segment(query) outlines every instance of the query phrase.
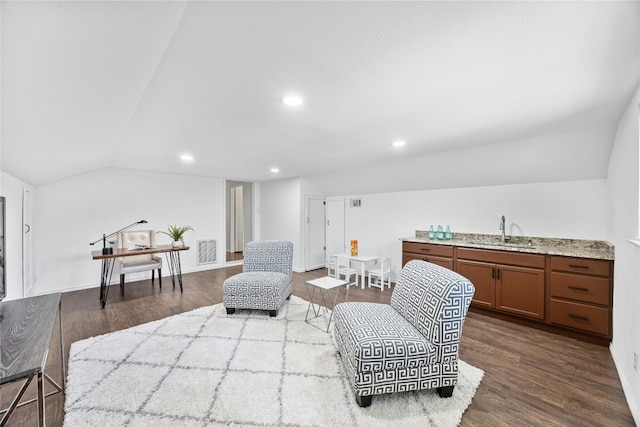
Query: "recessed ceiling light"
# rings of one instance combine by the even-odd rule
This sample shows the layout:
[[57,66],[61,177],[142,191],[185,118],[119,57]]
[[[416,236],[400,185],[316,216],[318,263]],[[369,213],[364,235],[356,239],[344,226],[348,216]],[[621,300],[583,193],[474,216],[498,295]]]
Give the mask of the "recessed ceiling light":
[[274,173],[278,173],[279,172],[279,168],[274,167],[270,169],[270,172]]
[[405,146],[406,142],[402,140],[396,140],[391,144],[392,146],[398,148],[396,147],[401,147]]
[[299,106],[303,104],[303,100],[300,96],[296,95],[286,95],[288,96],[284,96],[281,100],[282,103],[288,106]]
[[180,157],[180,159],[184,162],[192,162],[194,161],[194,157],[190,154],[182,154]]

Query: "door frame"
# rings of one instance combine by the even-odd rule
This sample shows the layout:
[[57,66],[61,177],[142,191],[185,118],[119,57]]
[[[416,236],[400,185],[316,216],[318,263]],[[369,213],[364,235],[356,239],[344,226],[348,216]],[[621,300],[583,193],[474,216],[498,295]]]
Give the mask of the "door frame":
[[[323,196],[305,195],[305,217],[304,251],[304,264],[305,272],[325,267],[325,260],[326,238],[325,231],[326,205]],[[317,251],[313,245],[314,241],[313,235],[318,235],[319,233],[322,237],[322,251]],[[317,210],[312,208],[312,203],[317,203],[321,202],[321,217],[317,217]],[[321,254],[320,258],[317,257]]]

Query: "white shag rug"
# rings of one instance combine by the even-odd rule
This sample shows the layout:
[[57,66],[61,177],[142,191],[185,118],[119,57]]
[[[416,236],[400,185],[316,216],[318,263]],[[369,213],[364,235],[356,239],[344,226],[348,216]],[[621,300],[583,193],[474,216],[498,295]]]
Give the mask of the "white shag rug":
[[371,407],[361,408],[357,405],[352,388],[343,370],[332,335],[304,322],[308,302],[292,295],[274,319],[265,312],[240,310],[228,317],[222,304],[207,307],[116,332],[72,343],[70,352],[65,407],[64,427],[99,426],[172,426],[307,426],[456,426],[469,405],[484,374],[482,370],[460,361],[458,383],[451,398],[440,398],[435,390],[374,396]]

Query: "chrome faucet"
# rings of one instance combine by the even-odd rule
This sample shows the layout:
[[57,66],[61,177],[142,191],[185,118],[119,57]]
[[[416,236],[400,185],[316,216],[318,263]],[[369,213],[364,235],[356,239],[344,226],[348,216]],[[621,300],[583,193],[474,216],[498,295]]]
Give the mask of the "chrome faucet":
[[499,229],[501,230],[501,241],[503,245],[506,241],[505,230],[505,217],[506,216],[502,215]]

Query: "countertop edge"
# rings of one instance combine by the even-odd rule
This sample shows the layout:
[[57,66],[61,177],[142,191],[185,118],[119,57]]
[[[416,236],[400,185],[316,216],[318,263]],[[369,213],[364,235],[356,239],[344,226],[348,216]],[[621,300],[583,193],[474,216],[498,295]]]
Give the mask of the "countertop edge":
[[482,235],[466,233],[458,233],[448,240],[429,239],[415,236],[399,238],[404,242],[422,243],[469,248],[493,250],[522,253],[546,255],[551,255],[614,261],[615,257],[615,247],[607,241],[593,240],[565,239],[520,236],[513,239],[514,243],[500,244],[500,235]]

